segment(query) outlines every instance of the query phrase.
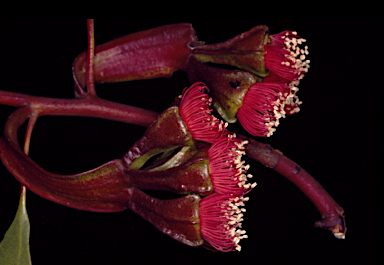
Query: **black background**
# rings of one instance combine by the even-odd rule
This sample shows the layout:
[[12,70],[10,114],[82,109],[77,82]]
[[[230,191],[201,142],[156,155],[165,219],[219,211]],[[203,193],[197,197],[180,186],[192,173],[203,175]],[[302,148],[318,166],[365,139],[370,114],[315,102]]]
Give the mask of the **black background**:
[[[275,264],[280,263],[311,264],[376,264],[377,169],[378,83],[378,21],[324,21],[316,20],[302,21],[258,20],[237,21],[185,20],[154,20],[150,21],[132,20],[95,20],[95,33],[96,45],[121,36],[160,25],[181,22],[192,22],[199,38],[209,43],[224,41],[257,25],[266,24],[273,35],[287,29],[297,31],[300,36],[307,39],[311,69],[300,85],[299,97],[303,102],[300,112],[283,120],[273,136],[257,140],[271,144],[312,174],[345,210],[348,229],[345,240],[337,240],[329,231],[313,228],[313,222],[321,218],[314,206],[294,185],[272,170],[252,161],[250,171],[259,185],[251,192],[243,225],[249,237],[241,242],[242,251],[229,253],[211,252],[203,248],[194,248],[183,245],[164,235],[130,211],[106,214],[75,210],[47,201],[28,191],[27,198],[27,209],[31,225],[30,247],[33,264],[122,264],[142,263],[173,264]],[[73,98],[73,87],[71,65],[75,57],[87,48],[86,20],[36,20],[32,21],[2,20],[0,26],[0,48],[1,54],[0,89],[40,96]],[[120,158],[146,129],[141,127],[98,119],[71,117],[43,117],[38,120],[32,135],[30,155],[43,169],[60,174],[73,174],[89,170],[115,158]],[[190,85],[184,73],[176,72],[172,78],[96,86],[98,95],[103,98],[162,112],[185,87]],[[0,164],[0,238],[7,231],[17,209],[20,185],[4,167]],[[0,105],[0,122],[2,126],[15,108]],[[245,133],[238,125],[229,128]]]

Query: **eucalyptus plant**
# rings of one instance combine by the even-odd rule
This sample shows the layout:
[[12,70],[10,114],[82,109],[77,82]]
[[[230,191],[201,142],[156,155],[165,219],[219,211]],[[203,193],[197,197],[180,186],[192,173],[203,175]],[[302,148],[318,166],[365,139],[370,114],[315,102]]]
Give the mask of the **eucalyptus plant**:
[[[252,136],[271,137],[279,124],[279,120],[299,111],[298,85],[309,70],[308,49],[305,40],[292,30],[270,35],[267,26],[258,26],[227,41],[215,44],[206,44],[199,40],[191,24],[187,23],[167,25],[135,33],[95,46],[93,20],[88,20],[88,50],[78,56],[74,61],[72,70],[75,90],[75,98],[52,98],[28,95],[7,91],[0,91],[0,104],[17,107],[6,122],[3,135],[0,139],[0,157],[3,164],[22,185],[19,208],[14,221],[0,245],[0,261],[4,260],[9,264],[28,264],[30,260],[28,240],[29,236],[29,223],[25,206],[26,189],[48,200],[76,209],[98,212],[116,212],[128,209],[138,214],[165,234],[189,246],[201,246],[221,251],[241,251],[239,241],[248,237],[242,225],[248,193],[255,188],[250,169],[242,157],[247,156],[280,173],[294,183],[313,203],[323,217],[314,226],[330,230],[336,238],[345,238],[346,228],[344,211],[314,178],[301,167],[277,150],[248,136],[242,135],[231,130],[231,123],[239,121]],[[124,155],[89,171],[72,175],[60,175],[46,171],[28,156],[32,132],[38,118],[44,116],[70,116],[93,117],[148,127],[145,132]],[[96,93],[97,84],[111,82],[123,82],[164,77],[171,78],[175,71],[184,71],[188,76],[191,85],[182,89],[171,105],[161,113],[102,99]],[[179,198],[166,200],[147,195],[144,190],[164,190],[179,194]],[[23,146],[18,141],[18,129],[27,122]]]

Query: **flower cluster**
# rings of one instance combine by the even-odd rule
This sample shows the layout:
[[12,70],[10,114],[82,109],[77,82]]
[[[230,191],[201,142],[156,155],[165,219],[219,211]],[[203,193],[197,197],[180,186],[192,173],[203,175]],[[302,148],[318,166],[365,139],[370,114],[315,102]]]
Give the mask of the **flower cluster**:
[[[45,198],[72,208],[97,212],[114,212],[130,209],[151,223],[159,230],[178,241],[191,246],[205,245],[223,252],[242,250],[238,242],[247,237],[242,225],[245,210],[244,203],[250,199],[246,196],[257,184],[247,182],[253,176],[247,173],[249,167],[242,159],[247,147],[251,154],[254,147],[227,130],[228,123],[239,121],[248,132],[255,136],[271,136],[279,124],[279,119],[298,112],[301,102],[296,95],[299,83],[309,69],[308,47],[299,47],[307,41],[299,37],[296,32],[288,31],[269,36],[267,26],[258,26],[223,43],[207,45],[197,40],[192,25],[185,23],[160,27],[115,40],[93,49],[94,40],[89,41],[89,51],[78,56],[72,66],[76,92],[79,100],[56,99],[32,97],[10,92],[2,92],[3,104],[20,107],[7,120],[4,137],[0,137],[0,160],[23,186]],[[44,115],[75,115],[110,119],[149,126],[142,137],[134,144],[122,158],[113,160],[92,170],[74,175],[62,176],[45,171],[27,156],[32,129],[43,108]],[[94,90],[94,82],[113,82],[171,76],[177,70],[186,71],[193,85],[183,90],[178,102],[160,114],[98,99]],[[178,198],[165,200],[153,198],[142,190],[164,190],[186,195]],[[36,112],[36,117],[29,121],[25,140],[26,146],[23,153],[18,143],[17,130]],[[338,224],[331,228],[336,237],[343,238],[346,230]],[[238,68],[234,70],[206,65],[203,63],[226,64]],[[212,104],[227,123],[213,116]],[[89,36],[93,34],[93,22],[88,24]],[[120,58],[111,57],[117,50]],[[337,214],[343,213],[338,207]],[[87,92],[83,89],[88,86]]]
[[245,206],[243,202],[249,199],[243,196],[257,185],[255,183],[251,184],[247,183],[247,179],[253,176],[246,173],[250,165],[245,165],[241,158],[245,154],[244,147],[247,143],[236,138],[235,134],[229,133],[226,129],[227,124],[219,120],[212,115],[212,109],[208,108],[213,100],[204,91],[210,92],[204,83],[199,82],[183,90],[179,110],[184,122],[195,140],[207,142],[212,144],[208,150],[210,177],[215,193],[203,198],[200,203],[200,223],[201,235],[206,242],[216,249],[222,251],[241,250],[239,243],[240,239],[247,237],[244,230],[240,230],[244,209],[239,206]]
[[249,89],[243,100],[243,105],[238,111],[237,116],[240,122],[247,131],[255,136],[271,136],[279,124],[279,119],[291,114],[299,112],[299,106],[302,102],[298,98],[296,94],[298,90],[297,87],[300,81],[308,71],[310,61],[305,58],[308,53],[308,45],[303,49],[298,46],[307,41],[299,37],[296,32],[289,31],[285,31],[278,34],[269,36],[269,41],[264,46],[265,53],[264,58],[266,68],[269,70],[269,75],[263,78],[263,82],[253,84]]

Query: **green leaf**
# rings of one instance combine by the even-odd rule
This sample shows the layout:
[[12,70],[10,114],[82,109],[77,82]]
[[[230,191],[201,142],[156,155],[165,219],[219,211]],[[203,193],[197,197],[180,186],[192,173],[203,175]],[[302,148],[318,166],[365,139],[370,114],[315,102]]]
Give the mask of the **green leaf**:
[[29,249],[29,242],[30,226],[28,216],[26,210],[26,192],[24,186],[21,193],[20,200],[17,212],[14,220],[10,227],[6,233],[3,240],[0,244],[0,265],[31,265],[31,261]]

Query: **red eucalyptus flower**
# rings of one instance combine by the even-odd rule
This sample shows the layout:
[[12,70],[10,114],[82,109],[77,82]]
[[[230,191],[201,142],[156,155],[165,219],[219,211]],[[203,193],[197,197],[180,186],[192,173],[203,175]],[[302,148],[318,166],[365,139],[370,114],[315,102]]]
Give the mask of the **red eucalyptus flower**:
[[200,204],[199,218],[200,220],[200,232],[203,239],[217,250],[225,252],[234,251],[240,251],[242,247],[238,244],[240,240],[248,237],[245,231],[241,229],[241,223],[243,220],[243,212],[245,212],[245,208],[240,208],[250,198],[241,196],[239,197],[232,196],[215,193],[201,199]]
[[204,83],[198,82],[189,87],[184,89],[179,109],[181,116],[193,138],[196,140],[207,142],[212,144],[207,153],[210,160],[209,164],[211,181],[215,191],[219,193],[240,195],[251,187],[253,188],[256,184],[245,184],[248,176],[249,179],[252,175],[245,175],[246,172],[250,166],[244,166],[244,162],[241,160],[241,156],[245,154],[243,145],[248,142],[236,139],[235,134],[228,134],[225,129],[226,125],[220,120],[211,115],[213,109],[209,109],[212,99],[204,92],[209,90]]
[[304,73],[308,72],[309,64],[309,60],[305,59],[308,54],[308,45],[303,50],[298,46],[307,41],[299,37],[296,32],[290,31],[283,31],[281,33],[269,36],[269,41],[264,47],[265,53],[264,57],[266,68],[271,71],[283,78],[290,81],[299,80],[304,77]]
[[240,195],[255,187],[256,183],[251,184],[249,183],[246,184],[247,178],[252,178],[251,174],[246,175],[246,171],[249,169],[249,165],[244,165],[244,161],[240,161],[243,154],[245,156],[244,145],[248,143],[247,141],[243,141],[236,139],[234,135],[230,134],[222,137],[214,143],[212,145],[207,152],[208,156],[210,159],[209,166],[212,185],[216,193],[225,194],[231,194],[239,196]]
[[244,202],[249,200],[249,197],[228,195],[215,193],[202,198],[198,195],[192,193],[176,199],[163,200],[149,196],[139,189],[132,188],[128,191],[132,194],[127,207],[152,224],[163,233],[180,242],[190,246],[199,246],[204,245],[211,249],[225,252],[242,250],[239,244],[241,239],[247,238],[246,232],[241,229],[243,218],[243,213],[246,211],[244,207]]
[[223,130],[226,126],[223,122],[216,118],[211,114],[213,110],[209,107],[211,104],[212,100],[205,92],[209,92],[209,90],[205,84],[201,82],[196,82],[190,87],[183,90],[181,101],[179,108],[180,115],[182,118],[192,136],[195,140],[207,142],[212,143],[220,137]]
[[237,117],[244,128],[250,133],[255,136],[271,136],[279,124],[279,118],[285,118],[285,107],[286,99],[285,95],[287,95],[290,89],[288,85],[277,83],[271,83],[259,82],[261,83],[256,83],[250,87],[243,100],[243,105],[239,109],[237,113]]
[[285,87],[283,98],[284,106],[283,106],[285,114],[290,115],[291,115],[300,111],[299,105],[303,104],[302,103],[296,94],[299,90],[297,86],[299,85],[300,81],[296,80],[290,82],[290,81],[283,78],[279,76],[273,72],[270,72],[270,73],[267,77],[263,78],[263,82],[268,83],[275,83],[283,85],[283,84],[288,86],[290,88]]
[[298,46],[307,40],[298,37],[296,32],[289,31],[285,31],[278,34],[269,36],[269,41],[264,46],[265,53],[264,58],[266,68],[270,71],[269,75],[263,79],[263,82],[251,85],[243,100],[243,105],[239,109],[237,115],[240,122],[247,131],[255,136],[271,136],[276,129],[274,127],[278,127],[280,118],[285,118],[285,114],[294,114],[300,110],[298,106],[302,103],[295,94],[298,90],[297,85],[309,68],[309,60],[305,60],[308,53],[308,46],[302,49]]
[[[296,95],[298,84],[308,70],[310,61],[305,58],[308,53],[308,47],[300,47],[306,40],[299,37],[296,32],[288,31],[273,35],[268,35],[268,28],[264,26],[258,26],[227,41],[218,44],[204,45],[192,48],[194,57],[189,59],[187,66],[190,80],[199,80],[207,83],[210,88],[214,106],[220,114],[227,122],[234,123],[237,117],[245,129],[254,136],[271,136],[278,125],[280,118],[298,112],[301,103]],[[206,62],[231,65],[242,70],[230,70],[204,65]]]
[[186,156],[178,161],[182,161],[180,165],[167,162],[157,167],[141,170],[135,170],[131,169],[126,171],[129,179],[129,183],[136,188],[150,190],[166,190],[178,193],[188,193],[193,192],[202,195],[208,195],[214,192],[221,194],[234,195],[238,196],[247,193],[256,186],[256,183],[247,183],[248,178],[252,178],[251,174],[245,175],[250,165],[245,165],[241,158],[245,154],[244,147],[248,142],[237,139],[229,133],[228,136],[223,136],[208,148],[205,144],[195,152],[191,147],[190,153],[180,153],[180,156]]

